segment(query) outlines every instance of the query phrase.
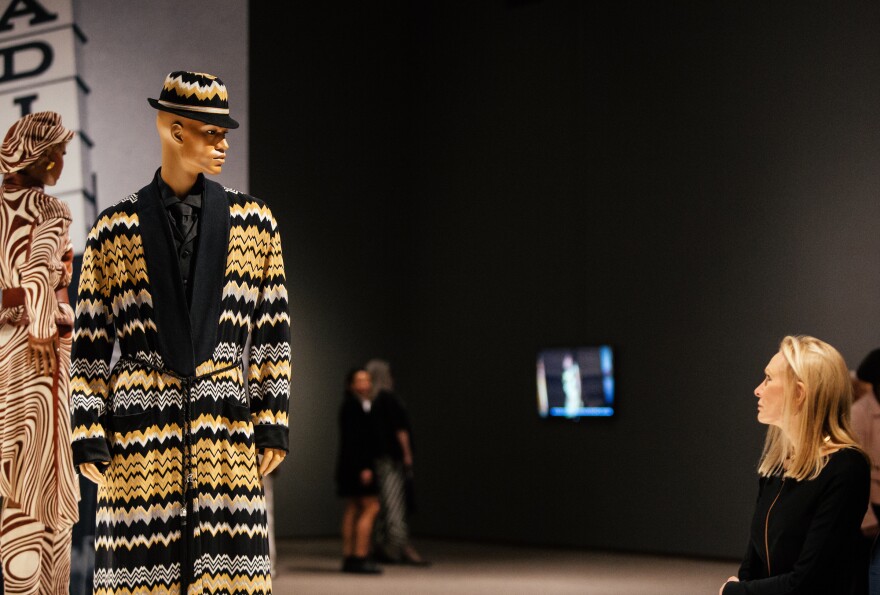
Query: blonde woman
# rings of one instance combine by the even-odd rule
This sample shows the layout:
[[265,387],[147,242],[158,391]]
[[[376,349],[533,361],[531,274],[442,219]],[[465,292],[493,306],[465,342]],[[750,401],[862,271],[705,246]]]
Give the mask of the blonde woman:
[[869,461],[858,445],[849,422],[852,388],[848,369],[841,355],[827,343],[809,336],[786,336],[765,370],[764,379],[756,389],[759,422],[769,426],[759,469],[759,492],[747,551],[737,576],[729,578],[719,591],[720,595],[808,595],[861,595],[867,593],[867,555],[859,527],[868,502],[870,475]]

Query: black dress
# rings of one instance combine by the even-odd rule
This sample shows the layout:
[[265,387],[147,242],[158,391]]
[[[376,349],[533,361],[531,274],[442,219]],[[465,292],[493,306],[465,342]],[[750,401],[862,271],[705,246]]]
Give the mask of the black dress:
[[[368,412],[364,409],[360,400],[350,392],[346,391],[339,413],[339,447],[336,472],[337,494],[341,497],[355,497],[378,494],[378,490],[374,466],[374,462],[382,448],[382,437],[378,430],[376,417],[372,409]],[[365,469],[373,470],[374,480],[365,486],[361,481],[361,473]]]
[[723,590],[724,595],[867,595],[868,554],[859,528],[868,503],[870,483],[870,465],[862,453],[853,449],[842,449],[831,455],[826,466],[816,479],[801,481],[775,476],[760,479],[758,496],[748,549],[738,574],[740,581],[728,583]]

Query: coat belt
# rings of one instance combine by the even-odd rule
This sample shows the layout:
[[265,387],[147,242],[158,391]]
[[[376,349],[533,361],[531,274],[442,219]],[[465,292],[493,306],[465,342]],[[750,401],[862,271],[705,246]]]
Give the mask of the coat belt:
[[[2,288],[2,308],[25,306],[25,292],[23,288],[19,287]],[[55,292],[56,298],[59,303],[69,303],[69,296],[67,286],[56,288]]]
[[191,569],[187,566],[189,562],[186,552],[189,536],[186,530],[187,524],[187,509],[189,498],[189,492],[195,481],[192,457],[192,446],[190,442],[191,418],[190,404],[192,387],[198,381],[241,366],[241,363],[233,364],[199,375],[185,376],[166,368],[155,365],[148,361],[136,357],[121,356],[119,361],[143,366],[161,374],[170,376],[179,380],[183,386],[184,392],[183,414],[184,418],[184,444],[182,478],[181,541],[184,551],[181,563],[181,584],[182,592],[185,593],[190,583],[190,575]]

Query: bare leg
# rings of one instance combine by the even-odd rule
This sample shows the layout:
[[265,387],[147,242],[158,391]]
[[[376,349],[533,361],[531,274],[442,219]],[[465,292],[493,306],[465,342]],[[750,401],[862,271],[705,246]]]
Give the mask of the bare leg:
[[346,503],[342,523],[343,555],[347,557],[355,555],[355,538],[359,508],[357,499],[353,498],[349,498]]
[[360,557],[366,557],[370,552],[370,546],[373,524],[380,509],[379,499],[375,496],[365,496],[360,499],[361,510],[357,520],[354,548],[354,555]]

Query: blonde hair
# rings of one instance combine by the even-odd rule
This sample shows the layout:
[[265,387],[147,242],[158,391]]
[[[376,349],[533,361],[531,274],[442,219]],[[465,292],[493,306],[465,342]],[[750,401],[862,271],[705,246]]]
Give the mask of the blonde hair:
[[810,336],[786,336],[780,343],[779,350],[787,364],[784,374],[787,380],[784,396],[782,423],[788,433],[776,426],[769,426],[759,467],[759,474],[763,476],[781,474],[799,481],[816,478],[827,463],[829,454],[839,448],[854,448],[861,451],[850,425],[850,410],[853,399],[853,391],[848,368],[841,354],[829,344]]

